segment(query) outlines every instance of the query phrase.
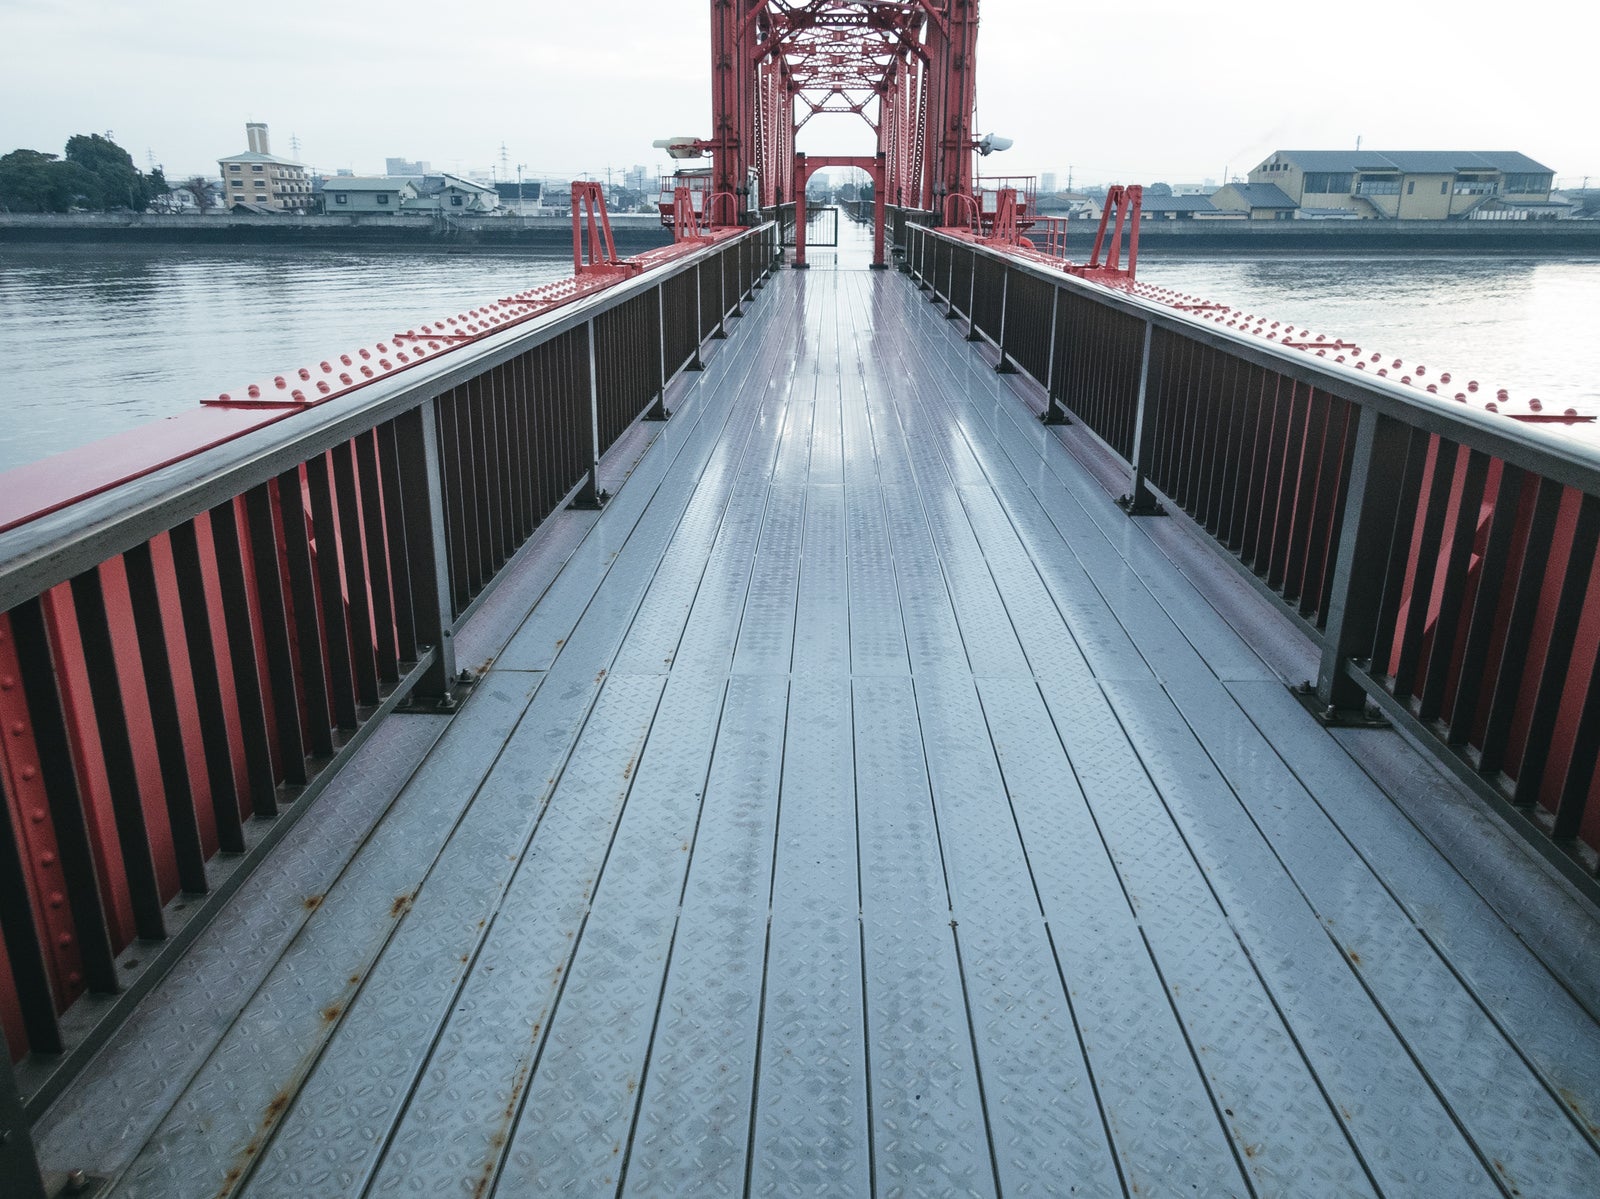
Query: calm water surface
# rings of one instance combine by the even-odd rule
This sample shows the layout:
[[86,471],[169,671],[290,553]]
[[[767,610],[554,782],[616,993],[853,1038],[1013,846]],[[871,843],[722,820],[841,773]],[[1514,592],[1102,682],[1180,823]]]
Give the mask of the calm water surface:
[[393,333],[572,273],[570,257],[296,251],[195,252],[99,247],[0,251],[0,471],[190,408],[200,400],[386,338]]
[[[0,249],[0,470],[52,454],[190,407],[205,395],[238,387],[569,273],[570,258],[486,255],[309,251],[192,252],[98,247],[90,249]],[[1150,281],[1346,339],[1495,388],[1507,387],[1515,397],[1538,396],[1549,406],[1600,410],[1600,262],[1465,257],[1224,259],[1146,257],[1139,274]]]

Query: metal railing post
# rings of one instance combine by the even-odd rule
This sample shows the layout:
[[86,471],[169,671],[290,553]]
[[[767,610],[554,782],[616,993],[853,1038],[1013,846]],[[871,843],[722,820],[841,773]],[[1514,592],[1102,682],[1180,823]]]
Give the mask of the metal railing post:
[[598,402],[598,386],[596,366],[596,332],[592,317],[585,325],[587,347],[589,410],[592,457],[586,478],[569,507],[580,510],[598,510],[609,497],[598,485],[598,466],[601,455],[600,444]]
[[688,371],[704,371],[704,366],[700,352],[703,339],[703,273],[697,264],[690,268],[695,285],[694,349],[691,359],[684,369]]
[[1045,409],[1040,418],[1045,425],[1071,425],[1065,406],[1060,405],[1055,386],[1056,354],[1061,289],[1053,286],[1050,322],[1050,332],[1045,387],[1047,400]]
[[970,261],[969,270],[969,290],[966,314],[968,325],[966,340],[973,342],[981,340],[982,335],[977,328],[975,319],[976,291],[979,256],[975,248],[968,251]]
[[1007,342],[1006,338],[1008,325],[1007,312],[1009,297],[1009,283],[1011,272],[1009,268],[1002,267],[1001,317],[998,341],[999,358],[995,368],[997,373],[1004,374],[1017,373],[1017,368],[1007,360]]
[[0,1180],[4,1180],[6,1197],[18,1199],[46,1199],[46,1192],[30,1129],[18,1089],[4,1032],[0,1028]]
[[727,338],[726,321],[729,311],[726,290],[726,250],[721,250],[714,259],[718,284],[717,307],[718,318],[716,326],[711,335],[712,340],[722,340]]
[[665,405],[665,393],[669,377],[667,362],[664,288],[658,285],[654,291],[657,299],[659,362],[658,389],[655,403],[645,413],[642,419],[656,421],[665,421],[672,415]]
[[1385,580],[1383,571],[1372,566],[1385,560],[1401,497],[1409,439],[1406,428],[1366,406],[1359,412],[1355,448],[1344,509],[1315,696],[1323,720],[1334,721],[1342,714],[1359,713],[1365,708],[1365,692],[1352,673],[1351,661],[1372,652]]
[[437,434],[436,399],[428,399],[416,408],[399,415],[394,422],[405,520],[409,576],[413,581],[413,616],[420,655],[424,644],[432,643],[432,661],[411,694],[410,704],[448,711],[455,707],[453,688],[460,682],[454,649],[452,599],[440,452]]
[[1134,442],[1133,487],[1130,493],[1120,498],[1118,502],[1130,516],[1165,516],[1165,509],[1156,499],[1148,484],[1148,472],[1154,450],[1156,420],[1152,408],[1152,397],[1158,394],[1161,382],[1161,360],[1153,352],[1155,329],[1152,321],[1146,319],[1144,323]]

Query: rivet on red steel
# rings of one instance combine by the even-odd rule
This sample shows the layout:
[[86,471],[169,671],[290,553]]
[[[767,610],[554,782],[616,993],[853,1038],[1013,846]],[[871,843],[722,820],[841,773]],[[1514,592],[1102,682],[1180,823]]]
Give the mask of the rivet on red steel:
[[1401,379],[1401,383],[1407,385],[1411,384],[1412,380],[1411,376],[1407,375],[1403,375]]
[[1403,360],[1395,359],[1392,364],[1393,369],[1400,369],[1403,365]]
[[1457,401],[1465,403],[1466,401],[1466,396],[1464,393],[1456,392],[1453,398]]
[[367,360],[371,358],[371,354],[369,350],[365,348],[362,348],[357,351],[358,356],[364,360]]
[[1363,361],[1357,361],[1355,364],[1355,369],[1361,370],[1365,370],[1367,364]]
[[1503,402],[1509,400],[1509,394],[1508,390],[1502,388],[1497,391],[1497,399]]
[[318,391],[326,395],[331,389],[326,381],[322,380],[317,380],[317,387]]
[[1380,367],[1377,372],[1378,375],[1382,377],[1387,377],[1388,373],[1387,368],[1382,368]]
[[1542,402],[1536,397],[1529,399],[1527,403],[1530,410],[1535,412],[1542,411]]
[[392,364],[388,358],[381,358],[379,361],[379,367],[385,371],[393,370]]
[[373,378],[374,372],[370,366],[364,365],[359,368],[363,376],[369,378]]
[[388,353],[389,351],[387,344],[379,341],[376,346],[377,351],[380,353]]
[[1448,384],[1451,380],[1452,377],[1450,372],[1446,371],[1440,375],[1440,382],[1443,384]]
[[218,400],[222,402],[229,402],[231,399],[230,393],[219,393]]
[[297,373],[299,378],[303,381],[310,380],[310,373],[307,368],[301,367]]
[[1467,391],[1474,393],[1477,391],[1479,386],[1477,380],[1470,380],[1467,384]]
[[349,354],[340,354],[340,361],[342,364],[347,366],[353,364]]
[[352,377],[347,373],[342,373],[338,376],[342,384],[349,386],[352,382]]
[[1484,406],[1485,410],[1491,412],[1498,412],[1500,407],[1493,401],[1487,401]]
[[281,390],[287,388],[287,382],[283,376],[279,375],[280,376],[275,376],[274,381],[276,387]]
[[254,384],[250,384],[247,388],[247,393],[250,398],[255,399],[259,398],[261,393],[258,385]]
[[326,361],[322,361],[320,364],[321,370],[325,373],[332,373],[333,368],[330,363]]
[[1438,389],[1437,384],[1429,383],[1425,389],[1431,394],[1437,394]]
[[298,389],[294,389],[291,394],[292,398],[298,402],[304,402],[305,396],[302,390]]
[[1415,368],[1417,376],[1423,376],[1426,372],[1426,367],[1420,364]]

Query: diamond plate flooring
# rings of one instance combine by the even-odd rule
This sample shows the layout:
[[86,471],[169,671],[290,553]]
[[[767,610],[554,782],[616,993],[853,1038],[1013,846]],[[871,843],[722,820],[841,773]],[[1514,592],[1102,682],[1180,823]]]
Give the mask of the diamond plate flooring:
[[[49,1167],[84,1167],[120,1196],[612,1195],[1585,1196],[1600,1174],[1600,997],[1574,993],[1408,820],[1360,762],[1361,741],[1327,735],[1139,522],[1131,521],[1017,391],[901,275],[822,269],[770,278],[599,516],[572,517],[519,563],[468,639],[488,673],[459,714],[384,768],[406,716],[326,793],[304,851],[318,902],[269,871],[39,1126]],[[343,846],[339,811],[384,816]],[[228,939],[241,965],[223,981]]]

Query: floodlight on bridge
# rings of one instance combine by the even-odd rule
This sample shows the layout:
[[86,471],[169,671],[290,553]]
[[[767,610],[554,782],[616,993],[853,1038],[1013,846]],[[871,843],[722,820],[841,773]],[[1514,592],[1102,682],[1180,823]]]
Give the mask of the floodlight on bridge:
[[991,132],[978,140],[975,147],[981,155],[986,156],[994,152],[1009,150],[1014,144],[1013,139],[1002,137]]
[[709,144],[703,140],[692,136],[680,136],[653,140],[652,147],[660,149],[665,149],[673,159],[690,159],[703,157],[709,150]]

